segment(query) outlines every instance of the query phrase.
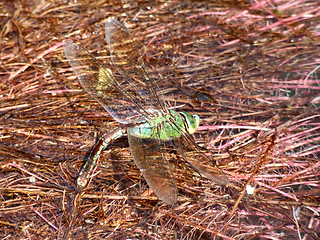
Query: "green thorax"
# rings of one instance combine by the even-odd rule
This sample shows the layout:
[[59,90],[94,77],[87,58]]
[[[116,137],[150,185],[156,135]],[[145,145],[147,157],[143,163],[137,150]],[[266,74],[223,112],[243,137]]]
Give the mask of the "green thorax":
[[143,139],[149,138],[161,140],[169,140],[173,138],[178,138],[183,133],[188,132],[189,134],[193,134],[199,126],[200,119],[198,115],[191,115],[186,112],[177,112],[173,110],[169,110],[169,112],[165,115],[160,115],[152,120],[145,120],[135,127],[131,128],[131,134],[138,138],[145,138]]

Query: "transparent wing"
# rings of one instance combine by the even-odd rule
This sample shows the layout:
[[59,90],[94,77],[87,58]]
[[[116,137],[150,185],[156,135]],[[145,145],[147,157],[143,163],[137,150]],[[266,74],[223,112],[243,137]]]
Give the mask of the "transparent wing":
[[123,89],[119,82],[116,81],[114,75],[109,68],[104,68],[98,60],[90,54],[87,50],[71,41],[69,41],[64,44],[64,52],[73,70],[78,77],[79,81],[85,90],[106,109],[115,120],[125,124],[139,121],[143,119],[143,111],[141,111],[139,104],[134,101],[134,97]]
[[219,185],[227,185],[229,181],[225,173],[216,166],[211,166],[211,160],[203,151],[194,141],[192,136],[187,133],[182,133],[179,139],[173,139],[173,143],[176,149],[181,156],[200,174],[210,180],[213,181]]
[[177,188],[175,179],[169,164],[165,157],[165,146],[164,142],[156,139],[151,139],[137,138],[132,132],[133,128],[127,128],[127,134],[131,152],[136,165],[140,170],[149,186],[159,198],[166,203],[170,205],[174,204],[177,199]]
[[159,88],[155,81],[149,76],[145,69],[142,57],[136,45],[130,36],[126,27],[115,18],[111,17],[106,21],[105,26],[106,39],[110,52],[111,57],[113,64],[122,77],[122,78],[118,80],[126,91],[133,91],[137,93],[136,97],[139,103],[143,106],[163,112],[166,112],[165,104],[163,97]]
[[144,64],[138,51],[125,26],[112,17],[106,22],[106,39],[110,49],[112,60],[112,64],[106,68],[91,54],[87,50],[81,46],[69,41],[64,44],[64,52],[73,70],[78,77],[79,81],[85,90],[105,108],[115,120],[124,124],[135,123],[145,119],[152,119],[156,117],[156,111],[148,111],[148,109],[154,109],[165,113],[165,106],[159,88],[153,79],[149,78],[144,68]]

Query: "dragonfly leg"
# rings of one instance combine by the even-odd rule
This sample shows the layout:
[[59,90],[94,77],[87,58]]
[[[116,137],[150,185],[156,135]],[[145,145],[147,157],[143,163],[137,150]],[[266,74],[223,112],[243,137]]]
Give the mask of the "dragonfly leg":
[[88,183],[89,179],[93,172],[96,166],[100,156],[104,149],[108,146],[110,142],[115,140],[124,135],[126,131],[124,128],[116,128],[114,130],[103,135],[98,141],[91,152],[88,159],[84,165],[79,173],[76,184],[77,184],[77,190],[78,192],[84,188]]

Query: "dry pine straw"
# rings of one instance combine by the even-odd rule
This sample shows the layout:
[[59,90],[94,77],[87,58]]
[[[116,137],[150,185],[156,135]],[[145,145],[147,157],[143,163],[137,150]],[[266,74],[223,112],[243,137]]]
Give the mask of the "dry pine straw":
[[[1,186],[0,237],[54,239],[61,237],[100,239],[99,238],[211,239],[214,235],[226,239],[271,239],[318,239],[320,230],[319,221],[319,55],[319,27],[316,20],[319,16],[320,8],[316,1],[295,1],[251,2],[237,1],[218,3],[186,2],[131,3],[86,1],[77,3],[37,1],[1,1],[1,18],[0,133]],[[144,56],[148,71],[154,76],[170,106],[182,106],[184,110],[201,115],[201,126],[195,136],[196,142],[212,151],[208,153],[229,177],[230,183],[227,187],[216,186],[196,173],[169,149],[168,158],[174,171],[179,189],[178,203],[172,207],[156,200],[133,162],[125,138],[116,141],[102,156],[101,164],[88,189],[80,195],[76,195],[73,189],[77,173],[98,136],[119,125],[93,99],[81,89],[62,52],[62,44],[65,39],[77,40],[103,61],[109,62],[103,38],[103,23],[108,16],[115,16],[126,23]]]

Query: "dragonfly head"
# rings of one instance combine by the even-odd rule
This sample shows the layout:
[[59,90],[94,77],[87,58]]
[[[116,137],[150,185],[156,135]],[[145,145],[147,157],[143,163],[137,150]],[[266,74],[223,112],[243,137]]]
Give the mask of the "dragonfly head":
[[187,130],[189,134],[193,134],[197,129],[199,127],[200,121],[200,117],[197,115],[196,114],[192,115],[186,112],[180,112],[180,114],[182,117],[186,125],[186,130]]

